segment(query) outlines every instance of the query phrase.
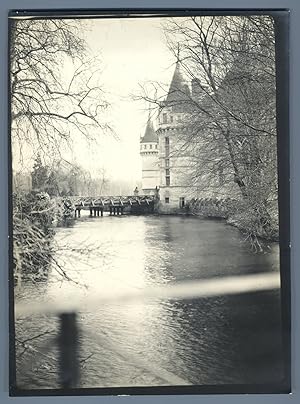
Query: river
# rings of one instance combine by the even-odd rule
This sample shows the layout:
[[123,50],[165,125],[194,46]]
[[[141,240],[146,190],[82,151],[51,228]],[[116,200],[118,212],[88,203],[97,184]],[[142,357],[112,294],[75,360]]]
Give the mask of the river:
[[[274,383],[280,380],[282,375],[280,308],[280,291],[268,291],[229,296],[222,296],[186,301],[159,301],[125,304],[96,305],[89,311],[83,310],[78,316],[80,331],[80,387],[153,386],[177,384],[179,379],[189,384],[201,385]],[[181,216],[125,216],[84,217],[77,220],[74,226],[58,229],[55,238],[56,251],[54,259],[62,266],[72,281],[63,280],[53,266],[47,279],[34,284],[25,282],[16,294],[16,302],[49,302],[67,298],[82,302],[91,294],[97,294],[109,290],[113,294],[121,289],[127,290],[185,280],[192,280],[275,271],[279,270],[279,248],[277,243],[272,243],[266,253],[255,253],[250,248],[239,231],[220,220],[212,220]],[[45,315],[19,319],[16,324],[16,338],[24,344],[17,343],[17,383],[20,388],[58,388],[58,353],[56,341],[57,317]]]

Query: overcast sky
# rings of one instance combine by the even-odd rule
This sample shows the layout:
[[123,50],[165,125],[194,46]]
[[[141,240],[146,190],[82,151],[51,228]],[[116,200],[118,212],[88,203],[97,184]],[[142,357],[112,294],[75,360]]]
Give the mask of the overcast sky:
[[162,20],[157,18],[137,18],[133,19],[101,19],[89,21],[85,36],[92,54],[101,54],[103,62],[103,71],[101,79],[108,93],[108,97],[112,102],[112,108],[109,116],[110,122],[120,139],[119,142],[108,137],[102,138],[99,145],[92,150],[80,144],[74,144],[74,158],[87,169],[92,171],[102,167],[106,168],[111,177],[132,180],[139,179],[141,175],[141,162],[139,154],[139,140],[144,131],[148,115],[146,103],[132,101],[130,95],[139,92],[139,84],[148,81],[158,81],[168,84],[173,74],[175,61],[166,46],[161,25]]
[[[156,81],[165,84],[165,92],[170,83],[175,67],[175,60],[166,46],[162,25],[163,18],[112,18],[108,19],[96,19],[82,20],[82,34],[86,40],[91,57],[100,55],[99,80],[104,87],[107,99],[112,104],[105,118],[114,130],[119,139],[118,142],[112,135],[99,133],[99,143],[90,147],[84,139],[73,135],[73,151],[60,149],[61,156],[70,162],[79,164],[85,169],[91,172],[92,176],[97,177],[100,170],[104,168],[109,179],[127,181],[135,183],[141,179],[141,159],[139,153],[140,137],[144,132],[148,117],[148,105],[141,101],[133,101],[132,95],[140,93],[140,85],[147,82]],[[13,165],[14,171],[31,172],[34,160],[33,150],[24,144],[20,156],[18,144],[13,151]],[[75,67],[68,63],[61,68],[61,73],[67,83],[71,80]],[[98,138],[98,133],[92,134]]]

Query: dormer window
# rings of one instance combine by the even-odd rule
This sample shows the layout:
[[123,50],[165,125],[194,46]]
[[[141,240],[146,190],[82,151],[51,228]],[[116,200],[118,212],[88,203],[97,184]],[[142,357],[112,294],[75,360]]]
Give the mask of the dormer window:
[[152,149],[152,144],[150,144],[150,149]]

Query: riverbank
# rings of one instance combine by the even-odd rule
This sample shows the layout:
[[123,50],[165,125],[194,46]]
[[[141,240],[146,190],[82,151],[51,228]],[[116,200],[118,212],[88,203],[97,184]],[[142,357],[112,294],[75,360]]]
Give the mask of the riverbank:
[[[218,198],[202,198],[200,199],[191,199],[183,208],[166,206],[166,204],[156,203],[153,213],[157,215],[193,216],[210,219],[222,219],[228,224],[239,229],[243,235],[245,240],[249,242],[255,250],[262,250],[265,242],[279,242],[279,234],[278,215],[277,208],[269,209],[262,215],[258,207],[249,205],[249,201],[237,200],[229,198],[222,199]],[[57,212],[54,224],[57,227],[71,226],[76,218],[74,213],[75,209],[70,199],[61,199],[56,201]],[[130,214],[137,215],[152,214],[150,211],[146,212],[137,210],[130,211]]]
[[157,206],[157,213],[163,215],[190,215],[203,218],[222,219],[226,221],[226,223],[239,229],[250,243],[256,248],[260,249],[263,242],[279,242],[279,229],[277,205],[273,204],[269,209],[262,214],[258,207],[248,204],[242,200],[236,200],[228,198],[223,199],[213,198],[201,198],[199,199],[193,199],[186,204],[183,208],[167,208],[159,204]]

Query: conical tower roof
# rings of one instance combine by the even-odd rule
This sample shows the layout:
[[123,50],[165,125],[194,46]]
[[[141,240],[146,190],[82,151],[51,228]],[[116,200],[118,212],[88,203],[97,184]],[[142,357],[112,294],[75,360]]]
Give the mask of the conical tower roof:
[[148,120],[144,136],[141,139],[140,143],[153,143],[158,142],[158,137],[155,131],[152,123],[150,118],[149,116]]
[[181,72],[179,63],[177,60],[175,69],[169,89],[168,94],[164,104],[172,106],[173,112],[186,112],[186,104],[190,98],[190,93],[188,85],[186,84]]

